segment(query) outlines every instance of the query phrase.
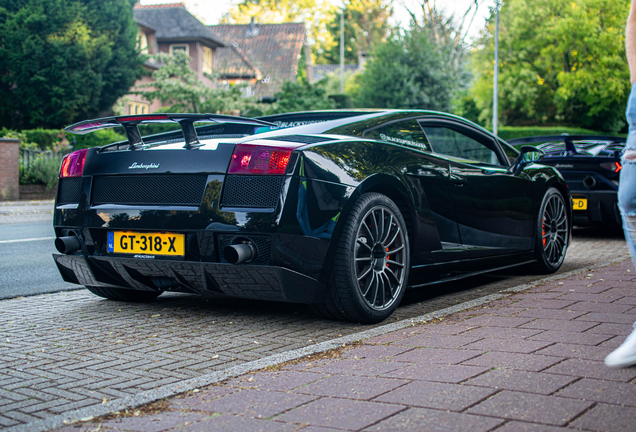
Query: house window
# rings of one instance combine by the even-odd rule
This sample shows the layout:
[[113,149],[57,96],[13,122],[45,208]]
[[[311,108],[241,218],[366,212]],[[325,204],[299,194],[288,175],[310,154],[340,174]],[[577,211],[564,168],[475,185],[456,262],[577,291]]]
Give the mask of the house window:
[[147,54],[148,52],[148,40],[146,34],[141,30],[139,30],[137,36],[137,50],[141,53]]
[[211,49],[207,47],[203,47],[203,72],[206,73],[211,74],[212,72],[212,53],[213,55],[212,49]]
[[149,112],[149,104],[145,103],[137,102],[129,102],[128,107],[128,113],[129,115],[134,114],[148,114]]
[[171,44],[170,47],[170,53],[171,55],[178,51],[182,51],[189,55],[189,45],[187,44]]

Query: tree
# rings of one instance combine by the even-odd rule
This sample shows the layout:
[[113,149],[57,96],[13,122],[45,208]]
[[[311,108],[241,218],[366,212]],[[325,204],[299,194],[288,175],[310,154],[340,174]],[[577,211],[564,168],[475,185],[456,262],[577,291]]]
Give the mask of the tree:
[[298,111],[321,110],[333,109],[335,106],[334,102],[327,97],[327,93],[320,83],[313,85],[305,81],[288,81],[283,83],[281,91],[276,94],[277,102],[270,107],[270,109],[266,110],[267,114],[281,113]]
[[[502,123],[522,125],[559,124],[616,132],[624,126],[624,111],[629,89],[629,74],[625,58],[624,43],[624,28],[629,8],[629,0],[507,0],[500,12],[500,68],[499,95],[500,117]],[[480,41],[481,47],[473,55],[473,68],[477,78],[470,93],[481,112],[481,119],[488,124],[492,116],[492,79],[494,18],[492,17]]]
[[307,25],[307,42],[313,46],[314,52],[324,52],[330,49],[335,43],[331,34],[327,30],[327,23],[332,21],[337,9],[330,1],[324,0],[242,0],[225,15],[221,22],[235,24],[246,24],[255,18],[258,22],[266,23],[303,22]]
[[[390,27],[387,20],[392,16],[393,12],[391,5],[393,1],[381,0],[345,0],[344,19],[345,63],[358,63],[359,52],[371,53],[376,46],[384,42],[390,34]],[[334,44],[326,52],[316,52],[317,63],[330,64],[340,63],[340,13],[336,13],[327,27]]]
[[0,0],[0,125],[16,128],[31,127],[60,127],[81,119],[94,116],[103,111],[110,109],[117,99],[128,91],[141,72],[141,61],[135,47],[137,27],[132,14],[133,0]]
[[417,27],[402,34],[397,34],[375,50],[371,59],[366,65],[366,69],[360,80],[359,92],[354,98],[356,106],[374,108],[430,109],[446,111],[450,109],[452,97],[457,84],[454,77],[446,71],[443,65],[446,61],[429,36],[427,31]]
[[182,51],[178,51],[173,54],[161,53],[151,56],[162,66],[152,73],[153,82],[146,84],[140,85],[135,93],[142,95],[148,101],[158,100],[164,105],[170,104],[173,111],[182,112],[200,112],[201,107],[209,97],[209,89],[198,78],[197,74],[189,65],[190,59],[189,55]]
[[425,109],[451,111],[454,101],[469,84],[470,76],[466,66],[465,57],[468,47],[465,41],[465,21],[473,7],[467,10],[459,26],[455,25],[453,17],[446,17],[433,5],[427,0],[420,4],[423,14],[423,21],[418,21],[416,12],[410,11],[412,29],[398,31],[384,44],[378,46],[366,66],[365,72],[360,78],[354,100],[357,106],[387,108]]

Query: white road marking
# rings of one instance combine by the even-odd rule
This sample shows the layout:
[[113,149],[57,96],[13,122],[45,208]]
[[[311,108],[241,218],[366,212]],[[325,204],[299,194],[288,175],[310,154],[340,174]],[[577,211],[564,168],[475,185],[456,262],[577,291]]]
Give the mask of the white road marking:
[[11,243],[26,242],[35,241],[48,240],[55,239],[55,237],[44,237],[40,238],[21,239],[11,240],[0,240],[0,244],[7,243]]

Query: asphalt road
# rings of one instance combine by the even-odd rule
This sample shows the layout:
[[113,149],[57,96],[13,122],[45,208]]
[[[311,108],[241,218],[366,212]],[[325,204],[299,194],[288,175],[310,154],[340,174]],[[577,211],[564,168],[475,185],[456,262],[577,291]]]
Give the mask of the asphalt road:
[[51,221],[29,223],[0,225],[0,299],[49,293],[80,288],[80,286],[63,282],[55,265],[51,255],[56,252],[53,242],[54,234]]

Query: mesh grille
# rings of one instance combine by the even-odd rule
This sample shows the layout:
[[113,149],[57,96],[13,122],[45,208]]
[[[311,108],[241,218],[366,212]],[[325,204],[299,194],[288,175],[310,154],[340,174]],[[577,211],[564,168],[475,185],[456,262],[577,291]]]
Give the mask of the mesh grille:
[[567,182],[581,182],[582,184],[583,180],[590,174],[580,173],[573,173],[561,172],[564,178]]
[[222,262],[228,263],[224,256],[224,248],[230,245],[243,243],[247,241],[255,247],[257,251],[257,258],[248,264],[268,264],[271,256],[271,238],[268,236],[248,236],[226,235],[219,235],[218,239],[221,263]]
[[271,137],[267,138],[263,138],[263,140],[269,140],[291,142],[295,142],[309,144],[334,140],[333,138],[321,137],[310,136],[298,135],[286,135],[288,136]]
[[70,178],[63,178],[59,180],[58,205],[79,203],[80,199],[81,187],[82,181],[82,177],[72,177]]
[[94,177],[91,205],[109,204],[132,205],[167,205],[200,206],[207,182],[207,175],[131,175],[127,176],[110,176]]
[[276,208],[281,192],[284,176],[257,176],[235,175],[228,175],[225,181],[222,205],[228,207],[245,207]]

